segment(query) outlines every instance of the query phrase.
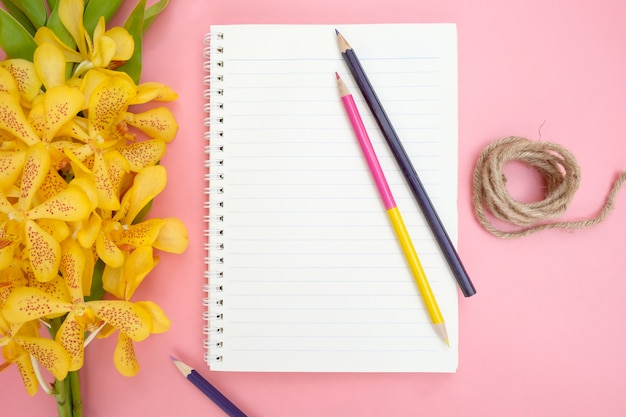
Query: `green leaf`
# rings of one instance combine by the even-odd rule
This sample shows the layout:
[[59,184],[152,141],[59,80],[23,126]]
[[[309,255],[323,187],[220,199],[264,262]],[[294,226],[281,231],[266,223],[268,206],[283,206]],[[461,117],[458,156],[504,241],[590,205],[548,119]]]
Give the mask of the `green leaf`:
[[20,58],[32,61],[33,55],[37,45],[32,35],[13,17],[4,10],[0,8],[0,46],[4,51],[8,58]]
[[166,8],[168,4],[168,0],[161,0],[146,9],[144,15],[144,21],[143,28],[144,34],[148,30],[155,18]]
[[15,18],[33,37],[36,31],[35,27],[28,17],[18,8],[9,0],[1,0],[1,2],[4,6],[7,12]]
[[[24,13],[32,23],[35,28],[38,28],[45,25],[47,18],[47,12],[44,0],[10,0],[12,4]],[[5,1],[2,2],[6,5]]]
[[50,10],[51,10],[55,9],[58,5],[59,0],[47,0],[48,5]]
[[92,282],[90,295],[84,297],[84,301],[102,300],[104,296],[105,292],[102,281],[102,277],[105,266],[104,262],[100,259],[98,259],[95,265],[92,277]]
[[60,40],[67,46],[73,50],[76,46],[75,41],[71,35],[67,30],[61,21],[59,16],[58,9],[58,0],[55,5],[51,8],[51,12],[46,26],[53,31]]
[[133,38],[135,43],[133,56],[123,65],[119,67],[119,70],[127,73],[135,83],[139,84],[142,70],[142,45],[143,23],[146,0],[140,0],[136,7],[133,10],[125,23],[124,27],[130,34]]
[[122,0],[90,0],[86,6],[83,20],[84,26],[88,33],[92,35],[100,17],[105,16],[105,22],[108,22],[113,15],[114,15],[122,4]]

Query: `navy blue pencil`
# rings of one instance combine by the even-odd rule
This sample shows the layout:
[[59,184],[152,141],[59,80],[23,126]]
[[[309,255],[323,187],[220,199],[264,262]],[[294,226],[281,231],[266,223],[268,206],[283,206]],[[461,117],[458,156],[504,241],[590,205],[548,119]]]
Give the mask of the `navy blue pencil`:
[[354,51],[342,35],[336,30],[339,47],[342,55],[355,81],[370,109],[389,146],[421,209],[446,259],[464,296],[469,297],[477,293],[452,243],[409,158],[404,148]]
[[184,376],[217,405],[230,417],[247,417],[245,413],[244,413],[197,372],[192,368],[178,359],[171,357],[174,364]]

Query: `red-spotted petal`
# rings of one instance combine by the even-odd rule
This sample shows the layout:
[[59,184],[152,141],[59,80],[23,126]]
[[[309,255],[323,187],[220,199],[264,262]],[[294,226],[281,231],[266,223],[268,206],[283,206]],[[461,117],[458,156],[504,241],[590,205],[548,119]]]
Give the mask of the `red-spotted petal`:
[[72,239],[66,239],[61,245],[62,255],[59,269],[65,280],[65,282],[70,292],[73,304],[83,300],[83,277],[85,272],[86,256],[85,249],[79,245],[79,243]]
[[30,210],[26,214],[26,218],[33,219],[46,218],[67,221],[79,221],[87,219],[91,211],[91,203],[85,193],[80,187],[70,184],[67,188],[46,201]]
[[124,376],[131,377],[137,374],[139,370],[139,365],[136,358],[132,339],[123,333],[119,333],[118,340],[114,352],[114,363],[117,370]]
[[39,138],[29,124],[20,105],[19,100],[12,97],[10,93],[0,91],[0,128],[7,131],[20,139],[27,145],[33,145],[39,141]]
[[131,225],[122,231],[118,244],[126,244],[136,248],[143,246],[152,246],[158,235],[160,229],[166,221],[162,219],[153,218]]
[[39,289],[27,287],[19,287],[14,290],[6,300],[2,310],[2,313],[7,320],[11,322],[21,323],[60,313],[69,312],[72,308],[72,304],[58,300],[51,295]]
[[26,155],[26,159],[22,174],[21,189],[20,197],[17,206],[19,211],[25,211],[29,209],[35,194],[48,174],[50,166],[50,158],[49,153],[43,144],[38,143],[28,148]]
[[84,97],[80,91],[65,85],[61,85],[50,89],[45,93],[45,113],[46,117],[45,128],[42,140],[45,142],[50,142],[61,128],[72,120],[83,107]]
[[107,233],[101,232],[96,239],[96,250],[98,255],[106,265],[113,267],[121,267],[124,262],[124,256],[123,252],[119,249]]
[[118,148],[118,150],[123,157],[129,162],[131,171],[138,172],[142,169],[156,164],[163,156],[166,150],[166,144],[163,140],[157,139],[133,143],[123,147]]
[[164,107],[157,107],[138,114],[126,113],[125,118],[128,124],[135,127],[145,133],[151,138],[160,139],[166,142],[172,141],[175,137],[178,130],[178,125],[174,116],[168,108]]
[[30,396],[34,396],[37,392],[39,387],[32,363],[29,354],[24,354],[19,356],[16,360],[17,365],[24,385],[27,392]]
[[114,211],[119,209],[120,203],[113,185],[110,178],[108,168],[101,152],[95,152],[94,159],[93,174],[98,197],[98,207],[102,208],[102,209]]
[[132,303],[121,300],[103,300],[101,301],[92,301],[88,302],[89,306],[97,316],[128,336],[135,341],[141,341],[145,339],[149,336],[151,328],[151,319],[149,314],[141,308],[136,306]]
[[61,254],[60,244],[32,220],[25,220],[26,240],[26,246],[31,267],[37,279],[42,282],[47,282],[57,277]]
[[76,312],[72,311],[66,317],[56,335],[56,341],[62,345],[69,355],[70,359],[69,368],[70,371],[74,371],[80,369],[84,362],[84,335],[85,329],[76,321]]
[[40,337],[15,336],[14,340],[19,346],[31,355],[57,379],[62,380],[67,376],[70,364],[70,356],[60,344],[53,340]]
[[25,162],[25,152],[10,152],[0,152],[0,189],[4,190],[13,185],[21,172]]
[[1,66],[10,72],[17,84],[18,90],[23,97],[28,102],[32,101],[40,92],[42,82],[37,75],[33,62],[23,59],[11,59],[0,62],[0,66]]
[[90,97],[88,108],[89,134],[93,139],[106,130],[111,129],[121,115],[127,110],[129,99],[135,95],[135,86],[122,77],[110,77],[107,81],[100,84],[95,88]]

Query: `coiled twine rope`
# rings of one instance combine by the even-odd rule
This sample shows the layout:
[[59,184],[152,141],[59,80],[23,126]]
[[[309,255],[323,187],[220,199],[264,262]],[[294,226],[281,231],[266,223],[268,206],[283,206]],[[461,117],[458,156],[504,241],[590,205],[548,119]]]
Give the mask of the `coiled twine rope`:
[[[572,230],[592,226],[604,220],[614,206],[615,196],[626,179],[626,172],[621,172],[613,185],[599,214],[592,218],[575,221],[549,221],[565,212],[579,187],[580,179],[580,168],[573,155],[561,145],[547,142],[536,142],[520,137],[513,136],[496,141],[485,148],[479,157],[473,174],[473,204],[475,213],[481,225],[490,233],[501,238],[513,238],[525,236],[539,231],[556,228]],[[526,203],[520,202],[511,197],[506,187],[506,179],[502,172],[505,164],[510,161],[519,161],[535,168],[544,180],[546,189],[545,198],[539,202]],[[496,228],[488,219],[487,212],[504,222],[517,226],[518,230],[506,231]]]

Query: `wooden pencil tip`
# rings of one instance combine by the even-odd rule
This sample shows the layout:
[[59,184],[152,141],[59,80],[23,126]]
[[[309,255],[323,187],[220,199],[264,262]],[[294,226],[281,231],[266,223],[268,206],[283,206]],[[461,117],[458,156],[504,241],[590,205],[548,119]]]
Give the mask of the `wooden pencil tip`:
[[177,362],[175,361],[179,361],[177,358],[171,355],[170,354],[170,358],[171,360]]
[[338,29],[335,28],[336,35],[339,35],[340,34],[338,30]]
[[340,80],[341,79],[338,73],[339,72],[335,72],[336,78],[338,80]]

